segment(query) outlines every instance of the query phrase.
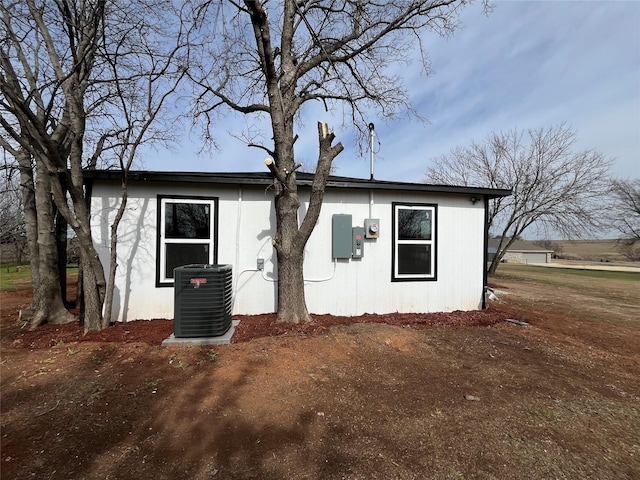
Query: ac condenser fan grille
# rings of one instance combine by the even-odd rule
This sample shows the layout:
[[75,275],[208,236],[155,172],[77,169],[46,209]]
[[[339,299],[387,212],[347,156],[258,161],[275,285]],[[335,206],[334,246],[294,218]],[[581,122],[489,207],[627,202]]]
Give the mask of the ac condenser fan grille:
[[174,337],[179,338],[208,337],[224,335],[230,327],[232,322],[232,269],[230,265],[199,265],[187,265],[174,269],[174,293],[175,297],[174,310]]

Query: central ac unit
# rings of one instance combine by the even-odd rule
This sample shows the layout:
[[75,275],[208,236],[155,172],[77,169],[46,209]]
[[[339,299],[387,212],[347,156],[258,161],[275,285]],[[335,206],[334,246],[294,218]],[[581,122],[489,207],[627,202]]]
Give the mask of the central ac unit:
[[194,264],[174,268],[174,336],[178,338],[211,337],[225,335],[232,323],[232,265],[218,265]]

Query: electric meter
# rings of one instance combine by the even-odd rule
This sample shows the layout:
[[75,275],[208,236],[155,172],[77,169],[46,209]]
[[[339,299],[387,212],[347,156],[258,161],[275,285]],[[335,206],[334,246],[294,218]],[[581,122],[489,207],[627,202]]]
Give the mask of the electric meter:
[[379,219],[365,219],[364,224],[365,234],[365,238],[370,239],[374,239],[378,238],[379,234]]

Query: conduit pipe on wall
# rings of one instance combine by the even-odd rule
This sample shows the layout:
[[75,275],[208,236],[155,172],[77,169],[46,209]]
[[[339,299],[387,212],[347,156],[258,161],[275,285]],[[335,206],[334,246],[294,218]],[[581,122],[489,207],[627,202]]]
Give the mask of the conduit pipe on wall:
[[240,254],[240,232],[241,228],[242,206],[243,194],[242,187],[238,185],[238,210],[237,214],[236,237],[236,245],[237,245],[235,258],[235,262],[236,268],[239,264]]
[[[241,228],[242,206],[243,192],[241,186],[238,186],[238,207],[237,216],[236,233],[236,237],[235,268],[239,267],[240,255],[240,232]],[[244,271],[233,275],[234,280],[232,304],[232,312],[235,305],[237,294],[237,289],[239,282],[240,277]]]
[[317,283],[326,282],[332,280],[335,276],[337,263],[337,259],[334,258],[333,272],[332,273],[330,277],[322,279],[304,279],[304,283]]
[[[368,124],[369,132],[369,136],[370,162],[370,181],[374,181],[374,167],[375,153],[374,146],[375,130],[375,126],[372,122]],[[372,211],[374,201],[374,194],[372,189],[369,189],[370,196],[369,207],[369,214],[368,218],[373,218]]]
[[[331,280],[335,277],[337,262],[335,258],[334,261],[333,270],[331,276],[326,278],[316,279],[306,279],[308,278],[303,279],[303,283],[317,283],[326,282]],[[276,282],[279,280],[276,278],[269,278],[265,276],[265,270],[262,270],[262,278],[266,281],[272,282]],[[244,270],[247,271],[260,271],[258,270]]]
[[[265,276],[265,269],[254,269],[245,269],[241,271],[236,275],[234,275],[235,281],[235,286],[233,290],[232,307],[232,312],[235,305],[236,300],[237,296],[237,289],[242,275],[248,272],[262,272],[261,275],[264,280],[270,282],[276,282],[279,280],[276,278],[269,278]],[[310,283],[317,283],[324,282],[332,280],[335,276],[336,269],[337,265],[337,261],[335,258],[333,264],[334,262],[333,270],[331,276],[326,278],[320,279],[305,279],[303,280],[305,284]]]
[[[238,199],[237,201],[238,207],[237,211],[236,232],[235,267],[238,268],[240,261],[240,239],[242,215],[243,190],[241,186],[238,186]],[[244,269],[233,275],[234,279],[232,305],[232,311],[235,306],[238,290],[238,286],[242,275],[249,272],[261,272],[261,276],[264,281],[273,282],[277,282],[278,278],[268,278],[265,273],[265,269],[250,268],[248,269]],[[335,276],[337,264],[336,258],[334,261],[333,270],[330,277],[318,279],[303,279],[304,283],[318,283],[332,280]],[[371,190],[370,195],[370,209],[373,202],[373,193]]]
[[370,196],[369,203],[369,214],[368,218],[373,218],[372,209],[373,211],[374,199],[374,194],[372,189],[370,189],[369,192]]
[[239,284],[240,278],[244,273],[249,272],[256,272],[260,270],[256,269],[245,269],[240,272],[236,275],[234,275],[234,281],[235,285],[233,289],[232,308],[232,312],[235,305],[236,300],[237,296],[237,289]]

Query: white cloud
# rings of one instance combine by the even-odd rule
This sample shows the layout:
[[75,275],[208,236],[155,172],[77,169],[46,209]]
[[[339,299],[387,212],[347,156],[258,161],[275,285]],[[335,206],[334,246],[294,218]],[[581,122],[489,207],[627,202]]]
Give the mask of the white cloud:
[[[401,71],[416,109],[429,120],[428,124],[402,119],[386,124],[373,118],[381,148],[376,165],[376,179],[421,182],[430,159],[450,151],[452,147],[483,139],[492,131],[548,127],[564,122],[576,129],[579,138],[578,149],[595,149],[616,160],[612,174],[624,177],[640,177],[640,2],[593,2],[497,1],[495,11],[486,18],[478,5],[471,6],[463,14],[464,28],[447,40],[432,34],[423,38],[432,63],[433,76],[424,77],[417,60],[410,68],[403,66]],[[146,168],[163,170],[258,171],[263,169],[264,152],[249,148],[229,136],[219,138],[222,150],[198,158],[195,154],[198,148],[185,143],[177,154],[153,153],[153,160],[146,161]],[[339,175],[369,177],[369,159],[357,157],[354,131],[342,128],[340,112],[331,117],[317,104],[306,110],[297,148],[300,157],[312,163],[317,154],[316,120],[327,119],[346,148],[336,161]],[[247,121],[233,117],[226,121],[223,130],[239,130]]]

